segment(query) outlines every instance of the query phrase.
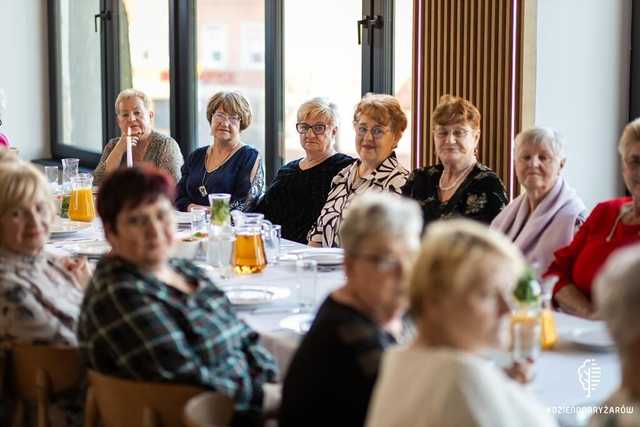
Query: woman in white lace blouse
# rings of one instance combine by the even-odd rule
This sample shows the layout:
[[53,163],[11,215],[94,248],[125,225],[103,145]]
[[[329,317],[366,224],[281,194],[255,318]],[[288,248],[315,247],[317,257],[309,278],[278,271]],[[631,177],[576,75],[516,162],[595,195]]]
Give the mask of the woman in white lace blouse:
[[6,153],[0,161],[0,345],[15,342],[37,344],[59,344],[76,345],[75,327],[82,296],[82,290],[88,281],[90,272],[86,259],[74,259],[62,258],[46,253],[43,249],[49,235],[49,228],[54,217],[53,200],[44,177],[35,167]]
[[387,191],[399,193],[406,182],[409,172],[398,161],[394,152],[403,133],[407,126],[407,118],[398,100],[394,96],[379,94],[366,94],[356,106],[353,123],[356,135],[356,148],[358,155],[358,160],[338,173],[334,178],[326,201],[316,222],[308,234],[309,245],[319,247],[340,247],[338,234],[343,217],[343,213],[356,195],[371,191]]

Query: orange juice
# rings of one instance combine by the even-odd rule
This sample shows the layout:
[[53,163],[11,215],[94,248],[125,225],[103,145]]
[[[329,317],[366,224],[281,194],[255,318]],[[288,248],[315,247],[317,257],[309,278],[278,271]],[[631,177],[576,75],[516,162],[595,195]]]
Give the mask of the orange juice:
[[541,343],[542,349],[548,349],[552,348],[555,344],[557,340],[557,331],[555,322],[555,318],[553,313],[550,309],[546,308],[541,311],[540,317],[541,323]]
[[264,247],[261,234],[258,232],[256,233],[240,233],[236,235],[235,247],[234,264],[236,273],[241,274],[249,274],[261,272],[266,266],[266,260]]
[[82,221],[90,222],[95,218],[96,214],[94,204],[92,191],[90,187],[86,188],[77,188],[72,190],[69,205],[68,215],[71,220]]

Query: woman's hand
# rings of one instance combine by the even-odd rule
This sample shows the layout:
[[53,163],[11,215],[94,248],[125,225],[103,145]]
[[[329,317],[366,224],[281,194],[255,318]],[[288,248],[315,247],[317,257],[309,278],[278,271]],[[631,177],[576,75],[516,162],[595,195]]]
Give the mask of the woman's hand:
[[86,257],[82,256],[83,257],[68,257],[63,260],[63,264],[65,268],[72,276],[75,280],[77,287],[82,290],[86,289],[88,283],[91,278],[92,274],[92,269],[88,262]]
[[516,361],[509,367],[503,368],[505,373],[512,379],[517,382],[521,384],[526,384],[530,382],[533,378],[533,361],[528,360],[526,361]]
[[560,290],[555,294],[554,298],[560,309],[565,312],[572,315],[584,318],[592,318],[595,314],[593,305],[583,293],[573,284],[569,284]]

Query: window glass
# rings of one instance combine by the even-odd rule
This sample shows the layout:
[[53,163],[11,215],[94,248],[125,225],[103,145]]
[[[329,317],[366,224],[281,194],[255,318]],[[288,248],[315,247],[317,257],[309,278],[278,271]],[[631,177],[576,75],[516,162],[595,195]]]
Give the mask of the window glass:
[[284,9],[284,49],[285,53],[284,76],[284,108],[285,162],[304,156],[295,127],[298,107],[304,102],[314,97],[321,96],[328,98],[338,105],[340,120],[336,149],[355,156],[355,135],[352,124],[354,108],[361,96],[361,47],[357,44],[356,23],[362,14],[362,1],[327,0],[320,2],[313,0],[285,0]]
[[411,112],[412,105],[411,101],[412,89],[412,57],[411,53],[412,41],[412,22],[413,8],[411,0],[396,0],[394,14],[394,86],[394,94],[399,100],[402,107],[408,118],[408,125],[398,145],[396,152],[400,161],[405,167],[410,168],[411,162]]
[[154,129],[165,134],[170,135],[170,73],[168,0],[122,0],[120,8],[120,43],[121,89],[132,87],[142,91],[149,97],[153,104],[152,108],[155,112]]
[[197,135],[199,147],[213,143],[206,117],[207,100],[214,94],[220,91],[238,91],[246,97],[251,105],[253,113],[253,122],[241,135],[242,141],[255,147],[264,155],[265,125],[265,30],[264,23],[265,19],[264,0],[198,0],[197,5],[197,59],[198,64],[197,99],[198,104],[197,115],[198,130]]
[[61,140],[55,142],[95,152],[102,151],[102,104],[100,42],[100,33],[94,30],[94,15],[100,12],[100,0],[73,1],[69,0],[62,0],[57,3],[58,38],[57,43],[58,55],[57,59],[58,85],[58,109]]

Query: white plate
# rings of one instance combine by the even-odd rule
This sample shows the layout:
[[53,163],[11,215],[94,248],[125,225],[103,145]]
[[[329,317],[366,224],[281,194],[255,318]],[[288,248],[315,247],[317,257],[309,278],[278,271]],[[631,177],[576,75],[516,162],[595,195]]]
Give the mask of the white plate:
[[283,319],[279,322],[279,326],[285,329],[287,329],[299,334],[304,334],[308,332],[314,319],[314,314],[308,313],[302,313],[289,316]]
[[290,292],[289,288],[284,288],[271,286],[251,285],[230,285],[222,287],[222,289],[228,298],[233,305],[246,308],[269,304],[276,300],[283,299],[289,296]]
[[306,249],[295,250],[288,253],[290,254],[299,255],[306,259],[311,259],[316,261],[319,266],[329,266],[342,265],[344,258],[344,251],[340,248],[304,248]]
[[83,222],[73,221],[65,219],[57,219],[54,223],[50,228],[50,233],[51,237],[63,237],[71,235],[79,231],[84,230],[90,228],[92,224],[87,222]]
[[191,225],[191,222],[192,216],[190,212],[175,211],[175,216],[177,224],[181,226]]
[[66,245],[66,249],[73,253],[77,255],[81,255],[90,257],[94,257],[103,255],[110,251],[111,249],[110,245],[106,242],[95,242],[79,243],[67,246]]
[[568,339],[574,343],[589,350],[602,352],[613,351],[615,347],[613,340],[605,328],[603,326],[599,327],[583,328],[574,330],[569,334]]

